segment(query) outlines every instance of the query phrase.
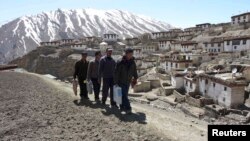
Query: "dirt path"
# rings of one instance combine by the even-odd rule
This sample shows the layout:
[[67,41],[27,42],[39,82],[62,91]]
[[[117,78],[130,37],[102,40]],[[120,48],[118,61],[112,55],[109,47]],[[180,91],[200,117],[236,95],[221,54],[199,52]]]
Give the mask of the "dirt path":
[[[132,103],[133,111],[134,114],[130,115],[122,115],[118,110],[107,107],[91,102],[87,102],[81,103],[77,100],[80,98],[73,95],[71,85],[55,81],[40,75],[34,74],[7,72],[0,72],[0,140],[85,140],[102,140],[106,141],[117,140],[140,140],[157,140],[196,141],[201,141],[206,140],[206,123],[194,118],[187,116],[181,112],[177,112],[171,109],[167,110],[162,110],[151,107],[149,105],[136,103]],[[89,97],[93,100],[92,96]]]
[[99,140],[107,141],[116,140],[124,140],[128,141],[135,140],[168,140],[149,128],[146,123],[147,115],[142,112],[135,112],[132,116],[125,115],[121,115],[119,111],[90,102],[79,103],[76,99],[79,98],[72,96],[72,90],[62,83],[35,75],[11,72],[0,72],[0,140],[28,140],[32,141],[37,140]]

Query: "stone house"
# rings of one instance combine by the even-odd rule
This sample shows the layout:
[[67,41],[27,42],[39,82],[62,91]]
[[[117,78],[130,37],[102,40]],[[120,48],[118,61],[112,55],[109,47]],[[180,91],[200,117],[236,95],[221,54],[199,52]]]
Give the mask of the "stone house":
[[250,22],[250,12],[246,12],[248,13],[244,13],[237,15],[235,15],[231,17],[231,24],[233,25],[237,25],[237,24]]
[[181,89],[184,88],[184,77],[187,73],[182,72],[184,71],[173,71],[171,74],[171,85],[177,89]]
[[214,102],[219,104],[220,105],[231,108],[236,108],[239,106],[244,104],[244,97],[245,91],[246,81],[236,74],[233,77],[232,73],[224,73],[220,72],[222,73],[208,73],[200,74],[199,77],[199,91],[203,97],[213,98]]
[[224,39],[222,38],[215,38],[213,39],[209,42],[204,42],[202,47],[204,51],[209,52],[215,52],[213,53],[219,52],[223,52],[224,50]]
[[87,45],[83,43],[74,43],[70,45],[70,48],[76,50],[85,50],[87,47]]
[[250,36],[235,36],[237,37],[233,37],[225,38],[224,41],[224,51],[226,52],[230,52],[245,51],[250,49]]
[[187,42],[182,42],[181,45],[181,52],[187,52],[197,49],[198,45],[198,43],[193,41],[185,41]]
[[61,42],[59,41],[51,41],[49,42],[42,42],[41,41],[40,46],[47,46],[56,47],[60,46]]
[[103,41],[108,42],[117,42],[119,36],[116,34],[104,34],[103,37]]
[[159,50],[162,51],[171,50],[172,43],[176,40],[166,39],[161,39],[161,41],[160,39],[158,43],[159,47]]
[[204,23],[202,24],[197,24],[196,27],[199,28],[206,29],[212,26],[211,25],[210,23]]

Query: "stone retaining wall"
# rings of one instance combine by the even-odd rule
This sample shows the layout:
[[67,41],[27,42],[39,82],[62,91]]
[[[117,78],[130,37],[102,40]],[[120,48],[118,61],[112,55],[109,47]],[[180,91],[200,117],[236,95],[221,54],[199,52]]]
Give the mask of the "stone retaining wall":
[[180,93],[175,90],[173,91],[173,95],[174,95],[176,99],[175,98],[175,102],[182,103],[180,102],[185,102],[185,95],[180,94]]

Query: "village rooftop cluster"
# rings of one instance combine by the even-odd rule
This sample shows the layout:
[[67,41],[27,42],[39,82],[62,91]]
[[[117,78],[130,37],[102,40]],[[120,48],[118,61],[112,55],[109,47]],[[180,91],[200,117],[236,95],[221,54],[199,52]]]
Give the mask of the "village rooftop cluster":
[[[172,29],[168,31],[155,32],[151,33],[146,33],[137,37],[120,39],[118,35],[114,33],[109,33],[105,34],[101,37],[84,37],[80,39],[62,39],[57,41],[41,42],[40,47],[48,46],[53,47],[59,47],[70,48],[74,50],[85,50],[98,49],[104,52],[107,48],[111,47],[115,50],[122,50],[127,47],[133,48],[139,76],[143,77],[146,74],[153,68],[156,68],[157,76],[147,80],[141,78],[141,82],[134,87],[134,92],[144,92],[152,90],[152,88],[159,87],[161,94],[166,95],[177,93],[185,97],[188,102],[195,104],[198,100],[198,106],[203,106],[213,104],[228,108],[238,108],[242,106],[248,96],[245,94],[250,81],[250,65],[242,63],[233,64],[234,59],[243,57],[248,55],[250,50],[250,35],[230,36],[219,36],[227,31],[234,31],[242,29],[248,29],[250,26],[250,13],[242,13],[244,14],[236,15],[231,17],[231,22],[226,23],[214,24],[207,23],[199,24],[194,27],[183,29]],[[214,60],[218,60],[217,64],[211,68],[203,64]],[[197,40],[197,37],[209,37],[205,40]]]

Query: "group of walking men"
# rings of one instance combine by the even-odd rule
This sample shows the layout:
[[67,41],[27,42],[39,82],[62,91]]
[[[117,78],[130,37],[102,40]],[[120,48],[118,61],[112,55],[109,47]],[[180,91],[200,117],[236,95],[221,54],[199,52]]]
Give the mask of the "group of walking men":
[[[133,87],[137,82],[138,75],[137,73],[136,64],[134,60],[133,53],[133,49],[129,48],[126,48],[123,57],[116,62],[112,57],[112,53],[113,51],[111,47],[106,50],[106,55],[102,56],[100,51],[95,52],[95,59],[88,62],[87,59],[88,54],[85,52],[81,53],[82,57],[75,65],[74,80],[78,79],[78,81],[80,88],[80,92],[81,100],[88,99],[87,84],[90,80],[93,84],[94,93],[95,97],[95,101],[100,102],[99,96],[101,84],[101,82],[103,83],[102,92],[102,97],[101,101],[103,105],[106,105],[106,101],[109,94],[111,107],[118,108],[122,111],[124,111],[127,113],[131,113],[131,106],[128,97],[128,93],[130,85]],[[122,105],[117,105],[113,97],[113,86],[118,85],[122,90]]]

